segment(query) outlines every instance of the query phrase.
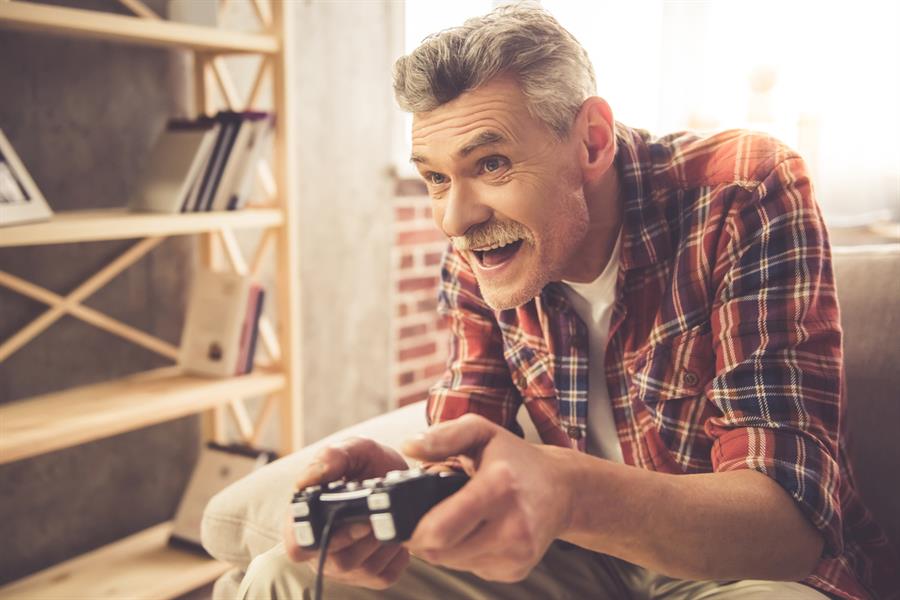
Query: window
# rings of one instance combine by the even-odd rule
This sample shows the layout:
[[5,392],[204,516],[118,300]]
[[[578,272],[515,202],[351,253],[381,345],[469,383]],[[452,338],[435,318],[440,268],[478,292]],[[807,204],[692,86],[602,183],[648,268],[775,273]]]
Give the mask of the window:
[[[584,45],[592,59],[598,78],[598,94],[607,99],[619,121],[660,134],[686,129],[709,130],[743,127],[771,133],[800,152],[810,166],[820,205],[832,226],[900,218],[900,78],[900,37],[895,33],[900,19],[900,3],[865,0],[850,2],[824,2],[761,0],[754,2],[721,1],[609,0],[545,0],[541,3]],[[406,51],[412,50],[425,35],[462,23],[467,17],[485,13],[497,2],[481,0],[446,2],[406,1]]]

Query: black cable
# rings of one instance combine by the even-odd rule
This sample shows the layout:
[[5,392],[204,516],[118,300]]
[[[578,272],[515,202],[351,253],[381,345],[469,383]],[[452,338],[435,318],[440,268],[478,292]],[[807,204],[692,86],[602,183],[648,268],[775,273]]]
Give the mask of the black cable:
[[320,547],[313,600],[322,600],[324,575],[323,574],[325,561],[327,556],[327,549],[330,542],[333,527],[337,518],[347,507],[342,506],[333,511],[329,516],[324,527]]

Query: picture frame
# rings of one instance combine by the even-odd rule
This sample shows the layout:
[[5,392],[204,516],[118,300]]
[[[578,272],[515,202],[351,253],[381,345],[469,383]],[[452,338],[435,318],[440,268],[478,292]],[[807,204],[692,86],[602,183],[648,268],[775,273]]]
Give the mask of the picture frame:
[[11,144],[0,128],[0,227],[5,226],[50,219],[53,213],[39,189],[16,153]]

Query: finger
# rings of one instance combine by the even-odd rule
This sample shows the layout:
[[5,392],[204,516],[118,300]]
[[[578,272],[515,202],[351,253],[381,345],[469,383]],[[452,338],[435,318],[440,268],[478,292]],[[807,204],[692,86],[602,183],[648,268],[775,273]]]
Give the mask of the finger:
[[397,551],[392,557],[390,561],[378,574],[376,580],[384,587],[388,587],[398,580],[403,571],[410,562],[410,556],[408,551],[402,546],[397,546]]
[[338,575],[356,569],[366,560],[380,548],[380,542],[371,535],[362,539],[343,549],[333,552],[329,552],[325,565],[325,575]]
[[343,440],[335,444],[322,448],[315,453],[312,460],[301,473],[295,486],[298,491],[309,486],[318,485],[339,479],[343,477],[354,478],[361,476],[369,476],[369,460],[379,452],[378,445],[371,439],[355,437]]
[[392,561],[398,553],[407,551],[403,547],[397,544],[380,544],[379,548],[360,565],[360,569],[373,576],[379,576]]
[[435,425],[417,436],[405,442],[403,448],[403,453],[419,460],[428,461],[439,461],[451,456],[461,454],[475,454],[500,430],[498,426],[478,415],[472,414],[466,414],[456,419]]
[[[341,526],[333,532],[329,542],[329,553],[340,551],[348,547],[371,534],[371,525],[367,522],[356,522]],[[318,556],[318,550],[310,550],[302,548],[298,545],[294,536],[294,522],[292,517],[288,515],[287,524],[283,532],[283,538],[287,554],[294,562],[304,562]]]
[[394,558],[385,568],[382,572],[381,575],[389,581],[392,582],[396,581],[410,562],[410,554],[406,549],[401,547],[401,551]]
[[423,552],[456,546],[484,522],[509,509],[505,500],[511,487],[511,474],[508,468],[500,464],[490,467],[469,481],[462,489],[435,505],[420,521],[408,543],[410,548]]

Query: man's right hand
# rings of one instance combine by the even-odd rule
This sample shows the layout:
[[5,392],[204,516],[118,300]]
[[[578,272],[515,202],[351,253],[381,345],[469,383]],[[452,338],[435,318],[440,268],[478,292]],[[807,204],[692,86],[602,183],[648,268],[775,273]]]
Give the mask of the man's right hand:
[[[385,589],[397,580],[409,561],[408,551],[400,544],[384,544],[375,539],[368,522],[357,522],[337,528],[331,536],[323,574],[329,579],[352,585],[376,589]],[[342,478],[353,481],[383,476],[389,471],[407,469],[408,465],[399,453],[370,439],[353,438],[336,445],[325,448],[317,453],[312,463],[308,465],[296,483],[296,490],[301,490],[307,486],[324,484]],[[289,514],[283,532],[284,542],[288,557],[297,562],[308,562],[313,570],[317,569],[318,551],[305,550],[297,545],[293,532],[293,520]]]

